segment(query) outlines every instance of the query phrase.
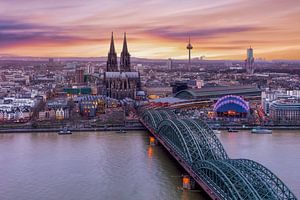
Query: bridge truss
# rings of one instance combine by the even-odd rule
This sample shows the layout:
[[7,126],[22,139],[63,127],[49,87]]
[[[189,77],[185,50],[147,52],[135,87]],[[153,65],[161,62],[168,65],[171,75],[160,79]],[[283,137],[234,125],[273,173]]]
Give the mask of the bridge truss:
[[216,136],[211,128],[202,120],[186,119],[179,119],[171,110],[148,110],[143,113],[141,120],[146,127],[164,143],[170,151],[180,158],[179,161],[183,160],[188,166],[187,168],[195,175],[195,180],[201,179],[200,183],[204,183],[204,185],[209,187],[211,192],[214,194],[209,196],[216,196],[220,199],[247,200],[264,199],[277,200],[281,199],[286,200],[296,200],[297,198],[279,178],[268,169],[262,165],[254,161],[245,159],[230,159],[219,140]]

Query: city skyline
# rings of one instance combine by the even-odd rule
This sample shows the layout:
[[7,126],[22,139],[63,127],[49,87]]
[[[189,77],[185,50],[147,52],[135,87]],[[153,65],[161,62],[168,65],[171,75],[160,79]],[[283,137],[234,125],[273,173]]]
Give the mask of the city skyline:
[[244,60],[247,48],[251,45],[254,49],[256,58],[277,59],[300,59],[299,51],[300,47],[300,26],[298,22],[300,15],[300,3],[292,0],[284,1],[278,1],[262,0],[254,2],[235,0],[217,1],[213,2],[192,0],[188,1],[163,1],[153,0],[145,2],[134,0],[124,0],[120,2],[114,2],[105,0],[99,1],[90,0],[84,3],[77,1],[63,0],[59,2],[43,2],[32,0],[26,1],[25,6],[22,0],[15,0],[7,2],[0,2],[1,19],[0,24],[0,55],[48,57],[93,57],[106,56],[110,42],[110,33],[115,32],[116,52],[121,52],[123,32],[127,32],[127,38],[130,43],[129,47],[132,57],[165,59],[169,58],[182,59],[187,59],[186,45],[190,35],[193,48],[193,57],[205,56],[206,59],[231,59]]

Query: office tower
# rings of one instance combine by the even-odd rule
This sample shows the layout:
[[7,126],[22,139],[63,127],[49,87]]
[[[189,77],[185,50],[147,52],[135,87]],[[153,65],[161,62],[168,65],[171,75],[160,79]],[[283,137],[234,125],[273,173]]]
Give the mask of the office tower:
[[75,82],[78,84],[83,84],[84,82],[84,70],[82,69],[76,69],[75,72]]
[[167,62],[167,68],[168,70],[172,70],[172,68],[173,62],[171,58],[169,58]]
[[249,74],[253,74],[254,72],[254,57],[253,50],[250,45],[250,48],[247,49],[247,59],[245,61],[245,65],[246,69]]

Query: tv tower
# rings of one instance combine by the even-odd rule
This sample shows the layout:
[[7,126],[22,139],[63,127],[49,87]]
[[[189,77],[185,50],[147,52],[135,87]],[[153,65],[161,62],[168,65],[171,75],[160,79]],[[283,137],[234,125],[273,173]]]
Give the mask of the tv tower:
[[188,69],[190,72],[191,68],[191,50],[193,49],[193,45],[192,47],[190,40],[190,35],[189,38],[189,42],[186,48],[188,49],[189,53],[189,58]]

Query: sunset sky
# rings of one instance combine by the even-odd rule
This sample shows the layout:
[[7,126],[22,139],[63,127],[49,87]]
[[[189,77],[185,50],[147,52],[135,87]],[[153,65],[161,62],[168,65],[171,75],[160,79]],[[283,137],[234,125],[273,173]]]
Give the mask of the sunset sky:
[[190,34],[194,48],[192,54],[193,58],[205,55],[206,59],[245,59],[246,49],[251,45],[254,49],[254,56],[269,59],[300,59],[300,0],[294,0],[170,0],[47,0],[0,0],[0,55],[58,57],[73,56],[84,57],[107,56],[111,31],[113,31],[116,39],[115,44],[119,56],[122,45],[123,32],[127,32],[129,51],[133,57],[154,58],[178,58],[183,59],[187,57],[186,45]]

